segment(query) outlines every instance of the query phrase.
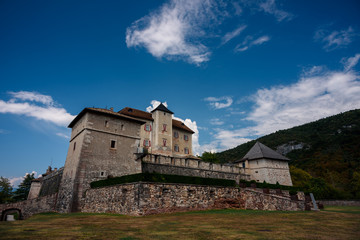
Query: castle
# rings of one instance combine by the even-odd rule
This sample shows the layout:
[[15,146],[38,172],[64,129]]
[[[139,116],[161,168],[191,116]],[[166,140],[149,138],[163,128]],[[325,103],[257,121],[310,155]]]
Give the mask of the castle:
[[[146,172],[151,172],[187,176],[196,176],[208,178],[231,179],[239,183],[240,179],[253,180],[260,182],[277,183],[292,186],[288,165],[288,159],[260,143],[256,143],[252,149],[241,159],[231,164],[220,164],[205,162],[192,154],[192,135],[194,131],[180,121],[173,119],[173,113],[165,106],[161,104],[149,113],[137,109],[126,107],[116,113],[113,109],[89,108],[83,109],[69,125],[72,131],[65,166],[54,171],[49,171],[42,177],[32,182],[28,201],[36,201],[47,196],[55,196],[50,209],[60,212],[96,211],[96,209],[89,210],[89,206],[94,206],[89,198],[93,191],[90,187],[90,182],[108,178]],[[126,214],[128,209],[117,211]],[[135,191],[133,187],[130,191]]]

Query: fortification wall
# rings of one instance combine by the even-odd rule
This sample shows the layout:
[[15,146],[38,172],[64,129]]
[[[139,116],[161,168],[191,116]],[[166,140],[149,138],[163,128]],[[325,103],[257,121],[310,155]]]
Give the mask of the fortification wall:
[[20,210],[20,214],[22,219],[25,219],[33,215],[38,213],[55,211],[55,207],[57,198],[57,194],[53,194],[47,196],[23,201],[14,203],[4,204],[0,204],[0,220],[4,220],[4,216],[8,210],[15,209],[16,209]]
[[249,180],[250,176],[245,174],[241,174],[238,166],[218,164],[201,161],[201,160],[185,158],[180,158],[158,155],[149,154],[142,159],[142,172],[153,172],[165,174],[169,174],[189,176],[193,176],[226,179],[235,180],[238,184],[240,179]]
[[273,194],[268,194],[248,188],[222,187],[181,184],[148,183],[142,182],[137,183],[125,184],[87,190],[84,203],[81,210],[83,212],[112,213],[116,213],[136,216],[162,213],[195,210],[233,208],[248,209],[296,211],[305,210],[305,201],[294,201],[286,196]]
[[48,175],[43,178],[39,195],[41,197],[53,194],[58,192],[60,183],[62,178],[64,168],[60,168],[59,170],[55,171]]

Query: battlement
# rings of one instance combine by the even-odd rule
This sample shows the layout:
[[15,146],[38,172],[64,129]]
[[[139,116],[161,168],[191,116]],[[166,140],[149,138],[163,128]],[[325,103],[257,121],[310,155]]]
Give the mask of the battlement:
[[250,180],[250,176],[243,173],[242,168],[232,164],[222,164],[206,162],[194,157],[183,158],[181,157],[175,157],[152,154],[148,154],[142,158],[142,172],[153,172],[165,174],[172,174],[188,176],[193,176],[213,178],[229,179],[234,180],[239,183],[239,179]]

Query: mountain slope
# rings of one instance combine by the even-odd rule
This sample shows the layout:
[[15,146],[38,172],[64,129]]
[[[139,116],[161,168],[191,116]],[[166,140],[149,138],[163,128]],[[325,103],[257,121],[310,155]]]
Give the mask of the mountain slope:
[[[360,110],[353,110],[286,130],[282,130],[262,137],[257,140],[271,148],[276,150],[292,160],[288,164],[306,171],[313,177],[325,179],[324,180],[330,185],[341,192],[344,197],[349,198],[360,197],[359,191],[360,189]],[[254,140],[217,154],[217,158],[222,162],[232,162],[243,157],[256,141]]]

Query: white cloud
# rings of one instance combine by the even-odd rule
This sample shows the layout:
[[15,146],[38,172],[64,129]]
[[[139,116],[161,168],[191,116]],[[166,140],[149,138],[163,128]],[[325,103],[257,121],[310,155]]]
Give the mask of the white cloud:
[[359,53],[357,54],[353,57],[347,58],[343,58],[341,62],[344,64],[344,70],[347,71],[351,70],[352,68],[358,64],[360,58],[360,54]]
[[57,136],[67,139],[70,139],[70,136],[66,134],[62,133],[56,133]]
[[255,126],[246,129],[250,134],[261,135],[268,134],[277,130],[290,128],[294,126],[301,125],[318,119],[336,114],[353,109],[360,108],[360,76],[356,73],[350,71],[348,72],[325,71],[320,74],[312,76],[306,75],[299,80],[298,82],[288,86],[275,86],[269,89],[261,89],[252,97],[255,104],[253,111],[245,118],[254,122]]
[[38,175],[36,171],[33,171],[29,174],[30,173],[26,173],[23,177],[13,177],[9,178],[9,181],[12,187],[17,188],[19,184],[23,181],[26,176],[32,174],[34,174],[35,178],[39,177],[42,175]]
[[29,100],[27,101],[32,101],[42,103],[46,105],[53,105],[54,103],[54,102],[51,96],[41,94],[36,92],[20,91],[18,92],[9,92],[13,97],[15,99],[19,99],[24,101]]
[[198,65],[209,60],[210,50],[204,45],[199,42],[199,38],[206,36],[205,29],[210,26],[220,24],[222,16],[227,14],[220,9],[222,5],[212,0],[202,1],[204,0],[172,0],[162,5],[160,9],[138,20],[128,27],[126,33],[126,43],[128,48],[139,46],[144,47],[154,56],[158,58],[164,57],[170,59],[182,59],[190,63]]
[[290,20],[293,18],[293,14],[290,13],[280,9],[276,6],[275,0],[267,0],[265,1],[260,3],[259,6],[260,10],[272,15],[276,18],[278,22],[280,22],[284,20]]
[[245,113],[243,120],[252,122],[254,124],[247,127],[231,129],[229,127],[212,129],[214,132],[212,141],[201,146],[201,149],[207,151],[220,151],[235,147],[240,144],[252,140],[252,138],[261,136],[272,133],[279,130],[286,129],[314,121],[343,112],[360,108],[360,74],[351,70],[350,66],[354,66],[359,60],[358,53],[354,57],[343,60],[345,67],[345,71],[334,71],[328,70],[324,67],[315,66],[310,68],[302,75],[298,81],[292,84],[284,86],[275,86],[259,90],[249,98],[254,104],[252,109],[249,113]]
[[270,40],[270,37],[266,35],[259,37],[254,40],[252,39],[255,37],[251,36],[247,36],[242,43],[238,44],[235,48],[234,51],[237,52],[242,52],[247,50],[251,47],[253,46],[260,45]]
[[[75,117],[69,113],[63,108],[54,106],[54,102],[50,96],[39,94],[35,92],[27,92],[21,91],[19,92],[9,92],[14,97],[7,101],[0,100],[0,113],[7,113],[20,115],[24,115],[29,117],[33,117],[39,120],[42,120],[53,123],[57,125],[66,127]],[[46,105],[36,105],[35,102],[41,103]],[[18,102],[21,101],[25,101],[27,100],[31,102]]]
[[163,103],[157,100],[152,100],[151,102],[151,106],[148,106],[146,109],[147,112],[150,112],[157,108],[161,103],[166,107],[168,107],[168,106],[167,102],[163,102]]
[[210,124],[213,125],[219,125],[217,126],[222,125],[224,124],[224,121],[222,121],[218,118],[214,118],[210,120]]
[[215,135],[215,138],[218,142],[218,146],[217,151],[225,150],[228,149],[233,148],[239,145],[247,142],[251,140],[253,140],[252,139],[244,137],[244,133],[241,131],[232,131],[219,129]]
[[230,32],[226,33],[222,38],[222,44],[225,44],[232,39],[236,37],[248,26],[245,25],[243,25],[239,27]]
[[225,97],[218,97],[220,98],[212,97],[208,97],[204,99],[205,101],[209,102],[210,106],[211,106],[215,109],[220,109],[230,107],[233,102],[232,98],[227,96],[223,96]]
[[345,47],[350,44],[353,40],[354,36],[356,35],[351,25],[348,29],[339,31],[333,31],[331,32],[325,29],[320,29],[315,32],[315,34],[314,38],[316,41],[320,41],[324,44],[323,49],[327,51],[331,51],[340,48]]

